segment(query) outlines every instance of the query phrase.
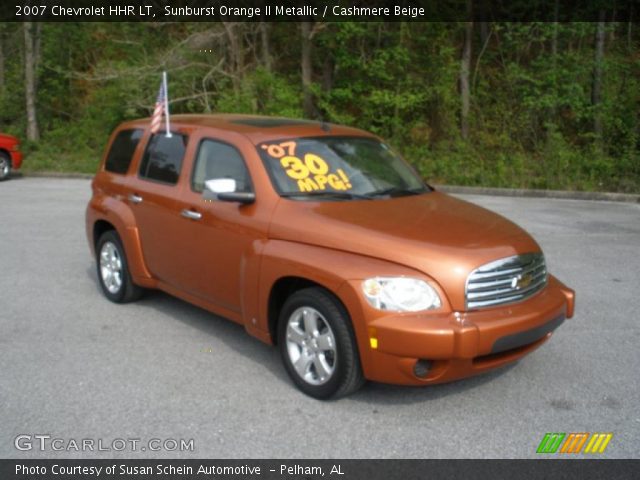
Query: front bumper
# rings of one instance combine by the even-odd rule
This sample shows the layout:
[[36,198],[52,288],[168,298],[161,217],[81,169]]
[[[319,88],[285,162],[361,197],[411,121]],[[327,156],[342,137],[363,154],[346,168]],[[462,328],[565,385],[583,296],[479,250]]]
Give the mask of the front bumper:
[[11,160],[11,165],[13,170],[16,170],[20,168],[22,164],[23,156],[22,152],[18,151],[12,151],[10,152]]
[[[470,312],[428,313],[383,315],[365,322],[366,328],[356,326],[359,347],[365,376],[371,380],[387,383],[413,385],[435,384],[467,377],[501,366],[518,359],[529,353],[545,342],[565,319],[573,316],[575,293],[550,275],[548,284],[543,290],[523,302]],[[426,374],[418,376],[413,372],[418,360],[425,360],[429,368]],[[363,310],[363,318],[368,317]]]

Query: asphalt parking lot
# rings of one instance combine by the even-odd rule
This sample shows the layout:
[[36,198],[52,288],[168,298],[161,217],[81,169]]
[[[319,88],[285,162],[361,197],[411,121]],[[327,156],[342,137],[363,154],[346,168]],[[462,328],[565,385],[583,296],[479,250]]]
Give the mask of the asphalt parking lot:
[[[613,432],[604,458],[640,458],[640,293],[640,204],[466,195],[462,197],[505,215],[530,231],[545,250],[550,271],[578,292],[576,316],[565,323],[547,344],[515,365],[475,378],[440,386],[412,388],[370,384],[348,399],[324,403],[305,397],[290,384],[276,351],[245,334],[243,328],[160,292],[150,292],[140,302],[123,306],[110,303],[100,294],[84,231],[84,209],[91,192],[88,180],[32,178],[16,178],[0,184],[0,458],[148,458],[171,457],[198,458],[532,458],[545,432]],[[17,451],[13,441],[19,434],[45,434],[64,439],[104,439],[110,446],[112,439],[194,439],[194,451],[123,452]]]

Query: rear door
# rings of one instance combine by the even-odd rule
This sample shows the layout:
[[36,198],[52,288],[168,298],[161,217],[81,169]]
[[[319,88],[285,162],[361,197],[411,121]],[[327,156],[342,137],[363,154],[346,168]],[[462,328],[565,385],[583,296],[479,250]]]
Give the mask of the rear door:
[[183,162],[187,147],[188,137],[185,133],[174,132],[168,137],[163,131],[151,136],[139,164],[137,176],[130,178],[127,201],[130,205],[135,217],[139,232],[145,263],[151,274],[156,278],[171,285],[176,285],[177,277],[180,267],[174,260],[173,251],[176,245],[177,231],[180,227],[180,213],[177,199],[180,186],[179,180],[183,174]]

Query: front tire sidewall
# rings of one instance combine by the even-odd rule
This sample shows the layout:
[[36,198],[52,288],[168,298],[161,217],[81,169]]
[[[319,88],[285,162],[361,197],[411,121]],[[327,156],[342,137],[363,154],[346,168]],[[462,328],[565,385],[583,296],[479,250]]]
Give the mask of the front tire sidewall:
[[[285,303],[281,311],[278,323],[278,344],[282,360],[286,370],[292,380],[302,392],[310,396],[319,399],[328,399],[335,396],[345,382],[348,373],[346,367],[345,360],[347,355],[357,355],[357,351],[354,352],[354,343],[347,324],[350,320],[343,307],[335,300],[325,293],[318,289],[311,289],[316,291],[303,290],[292,295]],[[292,364],[287,351],[286,329],[289,319],[293,312],[302,307],[310,307],[319,311],[333,331],[336,345],[335,369],[333,375],[326,383],[319,385],[312,385],[303,380],[298,374]]]
[[[4,153],[0,153],[0,181],[3,181],[9,178],[11,174],[11,160],[9,156]],[[5,168],[4,170],[3,164],[7,165],[6,174],[4,172]]]

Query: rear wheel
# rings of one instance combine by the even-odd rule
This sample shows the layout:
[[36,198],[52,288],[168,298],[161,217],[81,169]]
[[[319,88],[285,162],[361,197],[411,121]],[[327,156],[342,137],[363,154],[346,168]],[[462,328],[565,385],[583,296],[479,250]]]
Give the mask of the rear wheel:
[[282,309],[278,324],[278,343],[283,362],[288,373],[296,385],[306,394],[319,399],[337,398],[348,395],[362,386],[364,382],[356,343],[349,316],[340,302],[326,290],[314,287],[298,291],[288,298]]
[[11,170],[11,160],[9,156],[4,152],[0,152],[0,181],[7,179],[9,177]]
[[96,245],[96,262],[98,279],[102,290],[105,296],[110,300],[116,303],[127,303],[138,299],[142,293],[142,289],[133,283],[128,267],[128,265],[122,243],[118,235],[113,229],[102,234]]

